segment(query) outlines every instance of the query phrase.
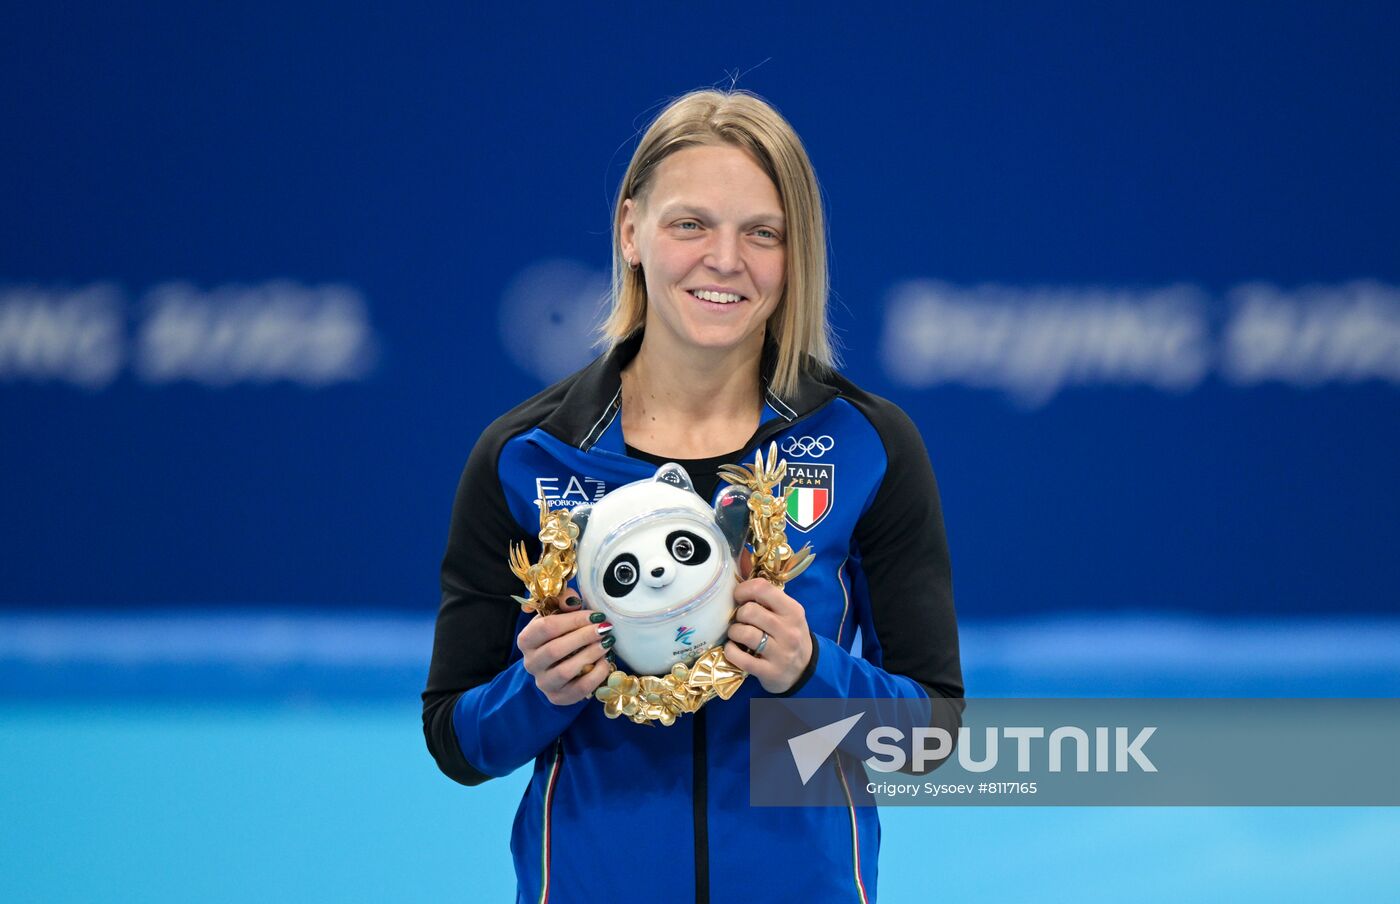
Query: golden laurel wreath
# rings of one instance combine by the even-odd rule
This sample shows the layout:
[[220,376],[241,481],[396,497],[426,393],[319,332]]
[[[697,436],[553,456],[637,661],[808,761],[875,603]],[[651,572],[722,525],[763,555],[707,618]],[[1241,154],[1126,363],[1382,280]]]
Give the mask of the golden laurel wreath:
[[[689,666],[678,663],[664,676],[634,676],[615,670],[593,696],[604,704],[607,718],[627,717],[634,723],[672,725],[682,713],[693,713],[715,697],[727,700],[735,694],[748,674],[727,661],[721,644],[703,654]],[[815,560],[809,544],[794,552],[785,535],[787,500],[794,488],[775,494],[786,474],[786,461],[777,458],[777,444],[772,443],[766,460],[760,448],[752,466],[724,465],[717,472],[726,483],[748,489],[749,522],[745,539],[753,554],[752,576],[763,578],[780,588],[803,572]],[[580,532],[567,509],[550,510],[544,498],[539,501],[541,551],[540,561],[532,564],[522,543],[509,548],[510,570],[526,585],[527,597],[513,597],[525,611],[548,616],[560,611],[558,598],[577,570],[575,545]]]

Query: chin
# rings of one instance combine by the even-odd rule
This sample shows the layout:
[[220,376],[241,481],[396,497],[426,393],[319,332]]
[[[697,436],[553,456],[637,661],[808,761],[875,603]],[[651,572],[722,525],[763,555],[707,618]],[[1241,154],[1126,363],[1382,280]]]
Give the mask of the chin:
[[747,343],[759,343],[764,332],[763,323],[729,324],[722,325],[689,323],[685,325],[683,336],[689,344],[709,348],[732,348],[741,346]]
[[694,336],[689,340],[689,344],[695,347],[718,351],[739,349],[750,343],[756,344],[753,333],[739,336],[728,336],[700,335]]
[[673,318],[661,317],[648,326],[648,331],[669,334],[677,344],[684,347],[714,351],[734,350],[750,344],[760,347],[765,325],[750,321],[719,324],[699,322],[687,317]]

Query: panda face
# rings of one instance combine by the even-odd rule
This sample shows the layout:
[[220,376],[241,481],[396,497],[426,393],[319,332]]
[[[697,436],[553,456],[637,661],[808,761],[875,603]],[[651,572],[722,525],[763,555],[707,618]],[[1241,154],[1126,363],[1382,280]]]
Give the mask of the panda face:
[[604,593],[615,599],[623,598],[639,585],[657,589],[668,586],[678,575],[683,567],[693,568],[703,565],[711,556],[711,545],[706,539],[689,530],[679,529],[668,532],[663,543],[664,556],[654,556],[643,565],[632,551],[620,553],[606,566],[603,576]]
[[627,600],[627,608],[657,611],[669,608],[665,602],[685,600],[700,592],[712,581],[724,563],[715,545],[716,538],[706,536],[698,524],[694,528],[671,522],[643,526],[629,533],[610,551],[600,574],[603,593],[611,600]]
[[723,643],[734,608],[733,594],[738,558],[748,529],[748,491],[734,486],[722,491],[713,505],[697,496],[683,468],[675,463],[659,467],[654,477],[618,487],[596,502],[574,508],[573,522],[580,530],[577,548],[578,588],[588,608],[603,612],[614,625],[615,652],[628,671],[640,675],[664,675],[677,663],[692,663],[706,651]]

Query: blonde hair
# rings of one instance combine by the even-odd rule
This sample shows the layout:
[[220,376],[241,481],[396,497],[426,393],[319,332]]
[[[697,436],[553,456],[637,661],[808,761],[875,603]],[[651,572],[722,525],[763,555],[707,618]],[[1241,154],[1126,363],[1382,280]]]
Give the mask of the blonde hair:
[[832,368],[835,362],[827,311],[828,282],[825,225],[819,189],[809,158],[793,127],[769,103],[747,91],[706,89],[691,92],[669,103],[644,133],[619,187],[613,222],[612,308],[599,331],[610,349],[643,327],[648,309],[644,272],[629,267],[621,251],[623,206],[626,199],[643,199],[657,166],[670,155],[685,148],[709,145],[730,145],[748,152],[774,183],[785,212],[785,287],[783,296],[768,321],[767,332],[778,348],[770,387],[780,396],[791,393],[803,368]]

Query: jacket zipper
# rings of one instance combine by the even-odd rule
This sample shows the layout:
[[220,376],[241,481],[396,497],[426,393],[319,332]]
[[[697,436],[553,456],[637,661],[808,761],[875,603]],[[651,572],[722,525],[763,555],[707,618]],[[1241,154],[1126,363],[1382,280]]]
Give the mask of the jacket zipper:
[[693,730],[693,819],[696,904],[710,904],[707,810],[708,791],[707,786],[707,754],[705,710],[702,706],[695,714]]
[[[695,715],[693,727],[692,759],[693,763],[692,786],[692,818],[694,842],[694,859],[696,904],[709,904],[710,896],[707,804],[708,800],[707,767],[707,746],[705,710],[701,708]],[[793,420],[786,420],[780,415],[762,429],[744,446],[746,450],[758,450],[774,436],[799,424],[823,410],[839,396],[836,396]]]
[[[693,744],[692,816],[693,820],[696,904],[710,904],[708,832],[707,738],[705,712],[703,707],[695,713]],[[779,417],[757,432],[754,438],[745,446],[745,450],[758,450],[774,436],[799,424],[827,407],[837,396],[791,421]]]

